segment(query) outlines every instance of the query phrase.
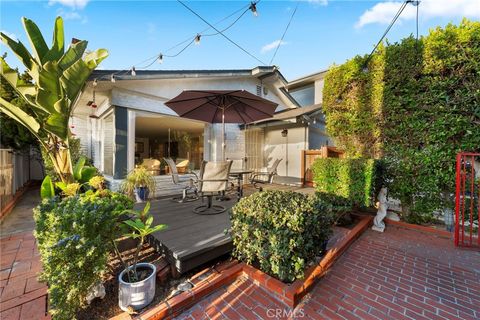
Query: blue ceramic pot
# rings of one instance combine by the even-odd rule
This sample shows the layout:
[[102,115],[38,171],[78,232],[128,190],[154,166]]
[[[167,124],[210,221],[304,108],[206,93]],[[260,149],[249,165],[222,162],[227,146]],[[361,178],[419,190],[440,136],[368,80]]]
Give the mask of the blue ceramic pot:
[[149,193],[149,189],[146,187],[136,187],[135,190],[135,195],[137,202],[145,202],[148,198]]

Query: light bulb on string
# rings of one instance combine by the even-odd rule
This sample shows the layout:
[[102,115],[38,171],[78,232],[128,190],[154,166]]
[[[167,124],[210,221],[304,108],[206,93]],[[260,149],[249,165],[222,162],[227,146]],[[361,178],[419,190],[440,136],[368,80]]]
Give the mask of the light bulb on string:
[[159,57],[158,55],[158,61],[161,65],[163,62],[163,54],[160,53]]
[[200,44],[201,36],[200,34],[197,34],[194,41],[195,43],[195,45],[199,45]]
[[112,73],[111,78],[112,79],[110,79],[112,83],[115,83],[116,81],[115,77]]
[[98,82],[96,78],[95,78],[92,84],[93,87],[95,88],[98,84]]
[[249,9],[251,10],[253,15],[256,17],[258,16],[258,12],[256,6],[256,2],[251,2]]
[[136,76],[136,72],[135,67],[132,67],[131,70],[131,74],[132,76]]

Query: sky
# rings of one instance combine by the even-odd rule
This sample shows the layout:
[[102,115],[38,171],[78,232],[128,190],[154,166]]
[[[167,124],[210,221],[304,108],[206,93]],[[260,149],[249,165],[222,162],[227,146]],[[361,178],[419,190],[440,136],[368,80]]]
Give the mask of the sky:
[[[20,20],[24,16],[36,22],[49,44],[51,40],[54,18],[59,15],[64,18],[66,39],[77,38],[89,41],[89,49],[105,48],[109,50],[110,56],[100,65],[100,69],[130,69],[133,65],[138,70],[148,66],[149,70],[162,69],[178,70],[199,69],[235,69],[252,68],[259,65],[276,65],[288,81],[325,69],[334,63],[339,64],[358,54],[369,54],[402,4],[398,1],[340,1],[330,0],[280,1],[262,0],[256,5],[258,16],[249,11],[239,18],[243,11],[238,11],[249,6],[249,1],[184,1],[188,6],[221,31],[239,17],[237,22],[224,34],[259,60],[254,59],[221,35],[201,37],[199,45],[192,44],[176,57],[167,56],[177,54],[185,45],[166,51],[186,39],[190,41],[199,33],[204,35],[215,33],[213,29],[205,31],[208,25],[176,1],[45,0],[30,1],[0,0],[0,31],[29,45]],[[419,6],[419,34],[426,35],[429,29],[453,23],[457,24],[465,17],[474,20],[480,20],[480,0],[422,0]],[[409,4],[387,36],[390,43],[416,33],[415,21],[416,8]],[[7,61],[11,66],[21,68],[16,59],[5,46],[0,45],[0,53],[8,52]],[[154,62],[161,52],[164,56],[163,63]],[[280,46],[274,60],[270,62],[279,41]],[[291,18],[291,22],[282,42],[280,40]],[[237,11],[238,13],[219,23],[215,23]]]

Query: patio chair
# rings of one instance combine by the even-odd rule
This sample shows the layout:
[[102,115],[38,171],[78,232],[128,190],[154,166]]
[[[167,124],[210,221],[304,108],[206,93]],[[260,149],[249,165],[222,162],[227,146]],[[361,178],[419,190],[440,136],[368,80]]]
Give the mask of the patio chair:
[[[196,179],[191,178],[187,181],[182,182],[179,176],[174,160],[170,158],[163,158],[167,164],[169,168],[170,173],[172,177],[172,180],[175,185],[183,186],[182,193],[182,197],[176,197],[172,198],[172,201],[180,203],[189,202],[193,201],[198,200],[198,196],[197,189],[195,183],[198,178],[194,172],[188,172],[188,174],[192,174]],[[188,195],[188,191],[193,191],[195,195]]]
[[[190,161],[187,159],[180,161],[176,164],[176,166],[178,173],[182,174],[188,172]],[[178,162],[178,159],[177,160]]]
[[204,197],[207,197],[207,204],[196,207],[193,209],[194,213],[206,215],[220,214],[227,210],[224,206],[213,204],[213,197],[226,191],[228,184],[228,180],[231,167],[233,161],[221,161],[215,162],[207,161],[203,161],[201,166],[199,178],[197,183],[197,187],[203,201]]
[[250,178],[250,181],[253,186],[260,191],[263,191],[263,187],[257,185],[260,184],[272,184],[274,176],[277,175],[277,170],[279,163],[283,160],[281,159],[276,159],[271,167],[266,168],[266,170],[264,170],[253,172]]
[[159,175],[160,173],[160,161],[156,159],[150,158],[144,158],[141,165],[147,168],[147,170],[150,174],[155,175]]

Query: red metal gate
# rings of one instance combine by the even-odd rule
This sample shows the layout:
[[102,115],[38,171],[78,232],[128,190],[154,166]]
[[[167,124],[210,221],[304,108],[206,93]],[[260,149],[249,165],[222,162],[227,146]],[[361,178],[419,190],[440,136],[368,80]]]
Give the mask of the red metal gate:
[[456,185],[455,240],[455,246],[476,247],[480,247],[480,158],[480,153],[468,153],[465,152],[457,154],[456,162]]

